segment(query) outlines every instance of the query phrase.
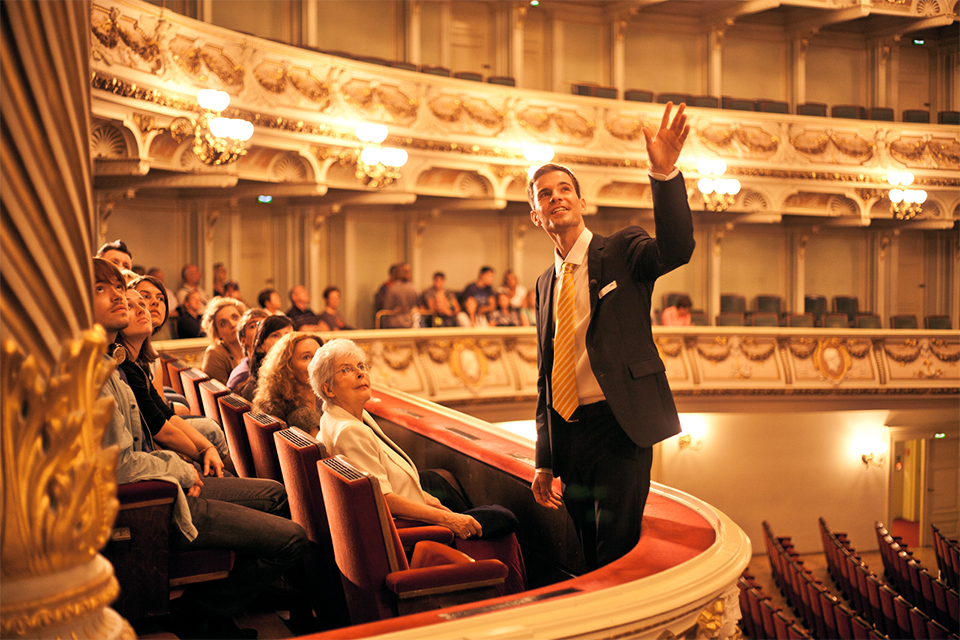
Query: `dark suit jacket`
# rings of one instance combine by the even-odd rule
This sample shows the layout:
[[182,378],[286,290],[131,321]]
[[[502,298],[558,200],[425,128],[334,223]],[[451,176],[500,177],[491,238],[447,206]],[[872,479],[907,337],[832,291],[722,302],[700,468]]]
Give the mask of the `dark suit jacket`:
[[[688,262],[694,248],[692,219],[682,174],[668,181],[651,180],[657,237],[652,239],[641,227],[628,227],[606,237],[594,234],[587,253],[591,315],[586,334],[586,346],[594,374],[621,428],[639,446],[650,446],[679,432],[679,420],[662,361],[653,340],[650,320],[651,297],[656,278]],[[552,263],[537,281],[538,386],[536,468],[552,468],[560,476],[567,461],[554,460],[555,423],[563,420],[552,409],[551,375],[553,366],[554,304],[555,267]]]

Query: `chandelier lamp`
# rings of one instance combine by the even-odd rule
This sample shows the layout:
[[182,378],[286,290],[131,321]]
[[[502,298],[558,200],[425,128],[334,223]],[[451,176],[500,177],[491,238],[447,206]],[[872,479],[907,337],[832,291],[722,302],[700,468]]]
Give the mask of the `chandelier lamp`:
[[175,140],[182,142],[192,136],[194,140],[192,150],[199,160],[209,166],[220,166],[230,164],[246,154],[244,147],[246,141],[250,139],[255,129],[251,122],[241,119],[225,118],[220,115],[230,103],[230,96],[226,92],[208,89],[198,91],[197,102],[201,111],[196,119],[184,117],[175,119],[171,127],[171,133]]
[[927,197],[926,191],[906,188],[913,183],[914,177],[912,173],[894,171],[887,174],[887,181],[892,186],[888,194],[890,202],[890,211],[897,220],[910,220],[917,216],[922,210],[922,205]]
[[387,138],[388,130],[385,125],[377,124],[363,123],[356,126],[355,133],[358,140],[364,145],[356,156],[356,168],[355,177],[365,186],[370,186],[376,188],[382,188],[392,183],[401,177],[400,168],[404,166],[408,159],[408,154],[404,149],[389,147],[382,147],[381,143]]
[[704,177],[697,181],[697,187],[703,199],[705,210],[716,212],[722,212],[735,202],[735,197],[742,187],[737,179],[729,179],[720,177],[726,172],[726,165],[722,160],[701,159],[697,165],[697,171]]
[[523,155],[526,161],[531,163],[527,171],[528,181],[540,166],[553,160],[555,153],[552,147],[545,145],[528,145],[523,147]]

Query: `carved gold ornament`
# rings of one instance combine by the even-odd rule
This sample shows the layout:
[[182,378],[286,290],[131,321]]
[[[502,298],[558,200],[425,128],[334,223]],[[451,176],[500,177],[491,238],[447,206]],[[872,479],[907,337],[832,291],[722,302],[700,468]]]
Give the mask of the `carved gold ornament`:
[[934,339],[930,341],[930,350],[938,359],[944,362],[957,362],[960,358],[960,344],[955,343],[951,344],[939,339]]
[[697,352],[704,358],[712,362],[717,363],[723,362],[730,355],[732,344],[726,336],[717,336],[714,340],[713,344],[697,344]]
[[846,345],[837,338],[832,338],[825,340],[821,340],[813,353],[813,361],[814,365],[821,375],[838,385],[845,378],[850,369],[851,363],[850,353]]
[[[84,332],[81,339],[66,341],[53,373],[41,369],[33,355],[25,357],[11,340],[3,343],[2,376],[2,437],[4,442],[1,474],[4,518],[0,526],[0,574],[4,581],[25,580],[67,571],[93,561],[107,540],[118,509],[116,494],[116,447],[102,449],[103,434],[115,406],[111,397],[100,397],[101,388],[116,366],[104,357],[106,342],[102,329]],[[56,607],[37,602],[21,602],[2,610],[3,637],[39,625],[63,622],[107,604],[116,594],[116,581],[110,576],[98,585],[84,585],[67,604],[59,594]]]
[[417,100],[408,96],[395,86],[384,84],[375,85],[369,81],[354,79],[344,84],[341,89],[344,100],[349,104],[369,115],[374,115],[377,119],[387,122],[412,123],[417,115],[419,107]]
[[477,123],[488,129],[488,134],[496,134],[503,130],[504,124],[504,117],[502,113],[482,99],[463,96],[454,96],[447,94],[442,94],[433,98],[427,105],[434,116],[445,122],[469,126],[473,123]]
[[410,366],[413,360],[414,354],[414,349],[407,345],[401,345],[388,343],[383,346],[382,355],[384,360],[391,369],[399,371],[404,370]]
[[551,128],[579,142],[585,142],[593,138],[596,125],[574,111],[570,110],[555,110],[542,107],[532,107],[525,110],[518,115],[518,121],[521,126],[529,130],[543,134],[548,132]]
[[764,344],[758,342],[755,338],[750,337],[746,337],[740,340],[740,348],[746,357],[752,361],[757,362],[763,362],[770,358],[776,349],[775,341]]
[[675,358],[681,353],[683,342],[680,338],[671,338],[659,337],[654,340],[656,345],[661,354],[671,358]]
[[809,357],[818,346],[818,341],[810,338],[800,338],[790,342],[789,349],[793,356],[801,360]]
[[488,362],[484,353],[473,340],[457,340],[451,350],[450,365],[453,372],[462,381],[469,386],[476,387],[482,383],[487,373]]
[[115,49],[121,42],[146,63],[157,61],[154,70],[160,67],[160,49],[156,40],[147,34],[141,27],[139,22],[128,16],[120,16],[119,10],[115,8],[109,10],[94,4],[91,10],[91,30],[95,39],[108,49]]

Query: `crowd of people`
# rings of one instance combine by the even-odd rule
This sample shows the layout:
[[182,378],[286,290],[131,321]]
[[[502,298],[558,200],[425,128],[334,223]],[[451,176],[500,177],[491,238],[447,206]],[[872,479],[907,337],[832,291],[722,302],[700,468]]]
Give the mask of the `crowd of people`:
[[[388,279],[382,283],[374,297],[374,328],[488,327],[493,326],[536,326],[535,292],[519,284],[515,272],[506,271],[498,288],[494,288],[495,274],[493,267],[481,266],[476,280],[468,283],[458,292],[446,288],[446,274],[439,271],[433,274],[431,286],[420,291],[411,283],[412,271],[408,263],[398,263],[390,266]],[[209,304],[224,305],[217,299],[232,299],[242,304],[234,305],[238,318],[247,308],[238,283],[229,279],[224,263],[214,264],[213,295],[208,294],[201,286],[202,272],[196,264],[186,264],[180,271],[180,287],[174,292],[165,285],[163,271],[157,267],[146,269],[133,263],[131,252],[122,240],[105,243],[97,255],[140,276],[150,276],[167,305],[168,322],[153,338],[160,340],[211,337],[224,347],[215,354],[220,363],[227,359],[232,367],[244,356],[240,344],[231,338],[220,337],[222,325],[211,316],[206,325],[204,321],[210,311]],[[294,329],[302,331],[336,331],[353,329],[345,321],[339,310],[342,292],[335,284],[323,290],[324,308],[318,313],[311,308],[309,291],[302,285],[296,285],[288,293],[290,307],[284,310],[280,293],[275,288],[265,288],[257,294],[257,309],[274,316],[284,315],[291,319]]]
[[[253,402],[254,409],[276,417],[322,441],[330,454],[343,454],[352,464],[379,477],[384,497],[396,515],[449,528],[462,541],[470,540],[473,557],[502,559],[509,573],[500,593],[515,593],[527,588],[523,560],[514,532],[518,523],[513,513],[496,505],[470,507],[457,486],[443,484],[448,475],[418,471],[411,459],[385,437],[362,406],[371,398],[370,380],[362,349],[347,339],[325,343],[312,329],[349,329],[338,316],[339,290],[330,286],[324,293],[325,313],[313,314],[305,287],[295,287],[290,296],[293,306],[285,313],[280,311],[277,291],[267,290],[258,295],[259,308],[249,309],[218,264],[217,295],[209,298],[199,285],[200,273],[194,264],[183,267],[183,286],[172,295],[158,270],[140,274],[132,270],[132,254],[121,240],[105,244],[94,259],[93,319],[107,332],[108,356],[119,364],[102,391],[114,399],[114,410],[102,444],[119,446],[118,484],[159,478],[179,485],[170,544],[173,550],[228,549],[236,553],[234,568],[226,579],[189,586],[175,603],[170,625],[179,637],[232,638],[256,637],[255,630],[238,628],[232,617],[272,588],[294,589],[306,604],[317,600],[302,572],[308,537],[300,525],[292,521],[284,487],[277,481],[236,477],[227,441],[220,424],[201,416],[191,416],[185,399],[162,386],[158,354],[150,341],[169,334],[169,319],[187,316],[210,341],[203,357],[202,370]],[[492,270],[484,270],[480,279],[488,289]],[[489,293],[479,308],[486,308],[497,295]],[[386,297],[402,299],[402,286]],[[502,313],[511,313],[508,302],[499,306]],[[314,628],[323,628],[328,622],[314,621]],[[175,299],[179,305],[176,314],[170,312]],[[372,456],[370,446],[379,447],[379,453]]]

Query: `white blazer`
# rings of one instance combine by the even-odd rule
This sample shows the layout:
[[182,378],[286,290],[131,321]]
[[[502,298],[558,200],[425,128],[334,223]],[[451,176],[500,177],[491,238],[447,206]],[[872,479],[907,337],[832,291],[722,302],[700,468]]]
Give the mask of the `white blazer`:
[[401,449],[386,436],[369,413],[364,410],[362,422],[339,406],[325,402],[320,423],[320,437],[330,456],[343,455],[354,466],[377,477],[383,494],[394,493],[415,502],[426,504],[416,465]]

